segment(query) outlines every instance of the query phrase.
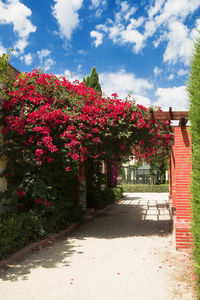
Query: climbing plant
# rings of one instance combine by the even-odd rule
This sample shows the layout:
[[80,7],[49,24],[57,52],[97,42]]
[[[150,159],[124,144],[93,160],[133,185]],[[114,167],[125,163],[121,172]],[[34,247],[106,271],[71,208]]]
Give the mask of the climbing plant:
[[35,69],[33,72],[20,74],[12,84],[5,91],[7,96],[1,104],[1,121],[3,128],[4,143],[1,147],[1,157],[6,156],[8,160],[7,168],[4,174],[7,178],[9,183],[8,196],[16,203],[29,208],[42,204],[48,209],[59,199],[65,199],[67,193],[63,186],[59,186],[59,181],[55,178],[62,178],[63,185],[76,177],[79,166],[89,160],[119,158],[134,152],[135,156],[150,161],[153,156],[168,152],[168,143],[171,139],[171,135],[168,129],[168,122],[148,120],[144,117],[148,112],[147,108],[128,101],[122,101],[116,97],[110,98],[103,98],[100,93],[82,83],[76,82],[72,84],[65,78],[58,78],[51,74],[45,74]]

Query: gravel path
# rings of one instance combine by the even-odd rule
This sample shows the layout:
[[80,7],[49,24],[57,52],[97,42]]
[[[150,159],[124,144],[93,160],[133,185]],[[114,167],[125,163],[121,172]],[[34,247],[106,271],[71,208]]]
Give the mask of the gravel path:
[[187,300],[198,299],[194,294],[193,287],[194,276],[189,251],[174,251],[174,240],[172,234],[172,224],[169,213],[167,200],[168,193],[127,193],[123,201],[115,206],[105,213],[96,217],[94,221],[82,225],[67,236],[46,248],[40,250],[11,265],[9,269],[0,273],[0,282],[1,300],[27,300],[31,299],[40,300],[132,300]]

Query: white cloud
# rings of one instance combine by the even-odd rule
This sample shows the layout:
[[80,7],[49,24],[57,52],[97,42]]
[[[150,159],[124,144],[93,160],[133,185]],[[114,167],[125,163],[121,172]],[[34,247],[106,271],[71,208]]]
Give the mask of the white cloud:
[[80,72],[82,71],[82,65],[80,63],[77,67],[77,71]]
[[8,3],[2,3],[4,2],[0,1],[0,8],[1,22],[0,24],[12,24],[14,32],[16,32],[18,36],[18,40],[15,43],[13,47],[15,51],[14,52],[13,54],[17,56],[18,55],[24,52],[25,47],[28,45],[28,41],[29,36],[31,33],[36,31],[36,26],[34,26],[31,22],[29,18],[31,16],[32,12],[30,8],[23,4],[18,0],[10,0],[6,2]]
[[79,80],[77,81],[82,82],[83,78],[81,75],[70,71],[70,69],[69,71],[68,69],[63,72],[65,73],[60,75],[63,76],[67,78],[67,80],[71,81],[69,82],[74,82],[75,80]]
[[149,18],[151,19],[160,11],[163,4],[164,4],[165,0],[156,0],[155,3],[155,5],[150,7],[148,11]]
[[113,41],[113,43],[120,45],[127,45],[132,46],[133,52],[137,54],[146,46],[148,38],[153,37],[152,42],[155,48],[162,44],[165,48],[163,55],[163,61],[168,64],[175,64],[179,62],[185,65],[189,65],[192,51],[194,38],[197,37],[197,32],[196,28],[200,28],[200,21],[198,18],[194,27],[195,28],[190,28],[184,24],[186,18],[194,13],[200,6],[199,0],[155,0],[151,6],[147,10],[147,17],[141,17],[135,18],[134,15],[137,9],[127,1],[117,1],[118,9],[113,19],[107,19],[105,23],[97,25],[94,32],[95,32],[96,37],[99,32],[98,40],[95,41],[97,46],[103,43],[102,34]]
[[49,70],[54,63],[55,65],[55,61],[53,59],[49,58],[48,58],[44,60],[43,68],[45,72]]
[[45,72],[49,70],[54,63],[55,65],[55,61],[50,57],[51,53],[51,51],[47,49],[43,49],[39,51],[37,51],[37,54],[40,61],[40,64],[39,68],[43,69]]
[[133,51],[136,53],[140,53],[139,52],[144,46],[144,36],[138,31],[134,29],[132,29],[126,28],[125,30],[121,31],[120,30],[119,37],[120,43],[123,44],[130,43],[134,45],[133,47]]
[[190,63],[190,58],[192,53],[193,45],[192,39],[190,38],[189,34],[189,30],[185,25],[178,21],[173,21],[169,23],[168,43],[163,56],[164,62],[169,62],[173,64],[175,64],[178,60],[182,61],[185,65],[189,65]]
[[24,56],[24,59],[25,63],[27,66],[31,64],[33,59],[31,54],[29,52],[28,54]]
[[95,7],[99,6],[101,1],[102,0],[92,0],[92,5]]
[[180,76],[183,76],[189,73],[189,71],[188,70],[180,69],[178,72],[179,77]]
[[157,101],[153,103],[153,105],[157,105],[161,107],[162,110],[169,110],[169,107],[172,107],[172,110],[177,111],[187,111],[188,109],[188,99],[186,90],[185,86],[178,86],[180,87],[162,88],[158,88],[155,93],[155,94],[158,99]]
[[159,16],[157,17],[157,21],[158,23],[162,23],[166,21],[169,22],[170,19],[173,18],[178,18],[182,20],[183,21],[186,17],[194,12],[200,5],[199,0],[175,0],[169,0],[165,1],[165,4]]
[[115,14],[114,20],[108,19],[104,24],[100,24],[96,26],[95,30],[91,31],[90,35],[96,38],[95,42],[95,46],[98,47],[103,41],[103,36],[106,34],[108,38],[110,38],[113,42],[121,45],[125,45],[127,44],[132,46],[133,52],[137,53],[141,51],[144,47],[144,35],[136,29],[141,26],[145,21],[144,17],[140,17],[137,19],[133,18],[132,14],[133,15],[137,9],[133,6],[129,5],[127,1],[121,1],[120,4],[120,9]]
[[167,79],[168,80],[173,80],[175,76],[173,75],[175,74],[170,74]]
[[103,40],[103,34],[99,32],[95,31],[91,31],[90,34],[90,35],[93,39],[94,37],[95,39],[93,42],[95,46],[96,47],[97,47],[102,44]]
[[106,0],[91,0],[92,4],[93,5],[89,8],[93,9],[91,8],[96,8],[101,5],[104,6],[106,5]]
[[146,107],[150,107],[151,106],[151,102],[149,98],[139,95],[135,95],[133,96],[133,100],[135,100],[136,104],[138,104],[142,105]]
[[98,18],[101,16],[106,6],[107,2],[106,0],[91,0],[91,4],[92,3],[89,7],[90,10],[96,10],[95,13],[95,17]]
[[37,54],[40,60],[41,63],[43,59],[44,58],[50,55],[51,53],[51,51],[47,49],[43,49],[39,51],[37,51]]
[[156,77],[159,76],[162,71],[162,69],[160,69],[156,66],[153,70],[154,74]]
[[69,40],[71,39],[72,33],[78,26],[79,24],[79,19],[78,10],[82,7],[83,1],[84,0],[67,0],[69,1],[63,0],[54,0],[55,4],[52,8],[53,15],[56,19],[58,23],[61,37],[67,38]]
[[78,54],[81,55],[85,56],[86,54],[87,56],[87,51],[86,51],[82,49],[80,49],[79,51],[78,49]]
[[129,73],[122,69],[123,70],[121,70],[117,72],[108,72],[100,73],[99,76],[100,82],[102,89],[102,91],[107,95],[105,96],[109,96],[113,93],[116,93],[122,98],[128,97],[126,96],[131,93],[134,95],[132,96],[137,95],[145,96],[147,90],[149,90],[153,87],[151,83],[145,79],[141,78],[136,78],[134,74],[133,73]]
[[193,42],[194,36],[198,34],[195,29],[196,27],[200,26],[200,22],[196,22],[195,28],[190,29],[184,24],[186,17],[194,13],[194,11],[200,7],[200,3],[199,0],[192,0],[194,1],[186,0],[169,0],[165,1],[159,0],[155,2],[155,5],[151,6],[149,10],[149,20],[146,22],[145,27],[146,30],[145,35],[147,37],[152,36],[157,31],[159,31],[160,35],[157,39],[153,41],[154,46],[158,47],[161,42],[166,41],[167,45],[163,57],[164,62],[174,64],[181,61],[184,65],[189,65],[193,47]]

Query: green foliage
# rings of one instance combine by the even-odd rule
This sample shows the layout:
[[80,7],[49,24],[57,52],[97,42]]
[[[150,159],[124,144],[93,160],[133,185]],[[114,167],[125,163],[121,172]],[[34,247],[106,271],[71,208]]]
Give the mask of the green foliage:
[[97,92],[102,93],[101,86],[100,86],[98,74],[95,67],[93,67],[91,73],[91,75],[88,75],[85,80],[85,78],[84,77],[83,82],[85,82],[85,83],[87,87],[91,87]]
[[[4,53],[1,55],[0,56],[0,83],[3,84],[3,88],[0,87],[0,97],[6,98],[7,94],[6,96],[5,90],[4,88],[8,88],[10,87],[12,83],[12,79],[11,68],[9,64],[10,58],[11,53],[8,54]],[[12,51],[11,49],[10,52]]]
[[159,156],[156,156],[152,158],[150,166],[151,167],[150,170],[151,176],[154,176],[155,173],[154,173],[157,169],[157,176],[161,178],[161,183],[166,183],[164,182],[163,182],[165,177],[165,171],[168,170],[169,166],[169,159],[168,155],[163,155],[162,160],[161,160]]
[[194,249],[194,255],[196,262],[196,270],[198,278],[198,291],[200,297],[200,196],[199,198],[200,192],[200,34],[194,45],[194,50],[192,59],[189,79],[187,87],[189,96],[190,110],[191,131],[192,141],[192,170],[193,168],[192,177],[192,197],[193,223],[193,227],[192,227],[194,239],[195,248]]
[[36,209],[20,213],[14,213],[10,215],[4,215],[0,217],[0,259],[4,259],[17,250],[21,248],[31,242],[39,240],[47,236],[48,233],[58,232],[60,230],[66,228],[66,226],[73,222],[79,222],[83,220],[83,213],[78,205],[74,205],[72,201],[69,205],[69,202],[63,202],[54,207],[52,207],[48,212],[40,211]]
[[86,195],[87,207],[97,207],[99,206],[102,199],[101,194],[101,188],[102,184],[105,184],[106,180],[105,174],[102,173],[102,161],[99,159],[88,159],[85,164],[86,174]]
[[101,209],[112,203],[117,201],[121,199],[123,195],[123,190],[121,186],[119,186],[115,188],[107,188],[104,190],[97,193],[93,193],[93,197],[90,198],[90,202],[88,203],[88,207],[97,209]]
[[167,184],[156,185],[138,184],[122,184],[123,190],[125,192],[139,192],[143,193],[148,192],[154,192],[156,193],[167,192],[168,194],[169,190],[169,185]]

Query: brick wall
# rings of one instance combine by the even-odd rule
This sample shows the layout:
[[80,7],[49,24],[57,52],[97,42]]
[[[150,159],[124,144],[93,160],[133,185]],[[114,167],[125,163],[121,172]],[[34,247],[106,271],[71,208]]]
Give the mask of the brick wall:
[[192,165],[191,164],[191,139],[188,127],[175,127],[174,130],[175,139],[174,144],[172,147],[171,162],[171,179],[172,177],[171,187],[172,201],[173,205],[176,209],[176,215],[174,219],[175,224],[176,242],[176,249],[185,248],[190,246],[192,242],[192,237],[190,231],[190,225],[192,214],[190,202],[191,196],[190,190],[191,178]]

